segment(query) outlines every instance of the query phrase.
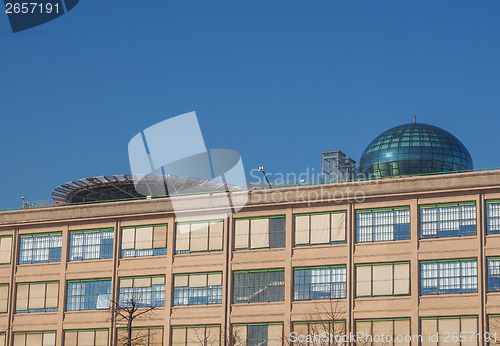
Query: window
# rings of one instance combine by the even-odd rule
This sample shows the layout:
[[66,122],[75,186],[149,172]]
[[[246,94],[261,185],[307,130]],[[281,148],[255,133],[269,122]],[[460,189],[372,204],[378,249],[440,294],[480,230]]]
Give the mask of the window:
[[179,346],[202,345],[219,345],[224,343],[221,339],[220,326],[218,325],[209,325],[207,326],[194,326],[172,327],[172,346]]
[[430,238],[451,237],[476,235],[476,207],[474,202],[463,203],[420,206],[420,234],[421,238]]
[[499,234],[500,232],[500,201],[487,201],[486,204],[487,234]]
[[274,269],[272,270],[238,271],[234,273],[234,287],[233,289],[234,303],[244,303],[263,302],[284,301],[284,269]]
[[[293,332],[290,336],[290,340],[293,342],[293,337],[297,337],[298,341],[294,345],[300,345],[307,344],[307,336],[310,336],[311,340],[310,344],[315,345],[313,341],[316,336],[316,341],[318,338],[325,335],[324,333],[330,337],[334,336],[334,342],[327,344],[330,345],[345,345],[346,343],[341,341],[343,336],[347,335],[346,330],[346,324],[345,320],[333,320],[328,321],[319,321],[297,322],[293,322]],[[326,313],[335,315],[339,313],[339,311],[329,311]],[[303,337],[304,342],[301,341]]]
[[122,238],[121,257],[136,257],[147,256],[166,255],[167,225],[154,225],[152,226],[128,227],[122,228]]
[[4,332],[0,332],[0,346],[6,346],[6,333]]
[[466,293],[477,292],[477,263],[476,259],[460,259],[458,260],[430,261],[425,261],[421,262],[421,295],[460,293]]
[[13,333],[13,344],[16,346],[30,346],[34,345],[45,346],[56,346],[56,331],[47,331],[45,332],[26,332],[16,333],[18,332]]
[[[131,339],[140,342],[137,344],[152,346],[163,346],[163,327],[150,327],[148,328],[132,328],[132,334]],[[127,330],[123,328],[117,329],[117,339],[119,345],[125,345],[128,339],[127,334]]]
[[356,344],[365,346],[366,345],[410,345],[408,339],[412,337],[410,333],[410,318],[402,318],[400,319],[384,319],[362,320],[357,320],[355,324],[356,328],[356,335],[360,336]]
[[346,239],[346,214],[345,210],[340,212],[308,214],[301,214],[295,215],[295,246],[304,245],[331,244],[338,243],[345,243]]
[[12,236],[8,235],[10,236],[1,236],[0,239],[0,264],[10,264],[11,260],[12,237]]
[[491,345],[498,344],[500,341],[500,315],[489,315],[488,318],[488,331],[490,334],[490,340],[487,340],[485,335],[485,341],[487,342]]
[[258,324],[236,324],[232,326],[232,337],[240,341],[247,346],[260,346],[264,345],[271,346],[281,346],[283,343],[283,324],[279,323],[260,323]]
[[182,274],[174,275],[174,306],[179,305],[219,304],[222,303],[222,273],[197,273],[193,274]]
[[98,329],[96,330],[66,330],[64,333],[64,346],[108,346],[108,329]]
[[177,223],[176,232],[176,243],[175,248],[177,253],[203,252],[214,251],[222,251],[223,233],[223,220],[218,220],[216,221],[210,221],[187,223]]
[[8,311],[9,293],[9,284],[0,284],[0,315],[1,313],[5,313]]
[[275,216],[273,217],[264,217],[245,219],[239,219],[235,220],[235,242],[234,246],[235,250],[250,249],[277,248],[285,247],[285,216]]
[[19,260],[20,264],[30,263],[53,262],[60,262],[61,258],[62,238],[62,233],[49,233],[45,234],[38,234],[20,235],[20,249]]
[[81,310],[85,310],[108,309],[110,306],[111,284],[111,279],[101,279],[97,280],[84,280],[68,281],[67,303],[66,307],[68,311]]
[[382,296],[393,295],[408,295],[410,292],[410,273],[409,262],[399,262],[395,263],[384,263],[362,264],[356,265],[356,296],[359,297]]
[[125,306],[131,301],[135,301],[136,305],[144,307],[149,306],[164,306],[165,302],[165,276],[146,276],[142,277],[134,277],[120,278],[119,299],[120,305]]
[[[443,317],[421,318],[421,336],[422,334],[423,345],[479,345],[477,337],[478,328],[477,323],[477,316],[456,316],[454,317]],[[462,336],[466,339],[462,342],[459,341],[452,343],[453,334],[457,336],[455,338]],[[438,334],[438,342],[431,342],[430,336]]]
[[31,312],[41,312],[58,311],[58,294],[59,282],[53,282],[22,283],[17,284],[16,313]]
[[410,211],[409,207],[399,207],[395,208],[356,210],[356,242],[373,242],[410,239]]
[[332,266],[330,267],[302,268],[294,268],[294,300],[300,300],[324,299],[339,298],[346,298],[346,266]]
[[488,273],[488,291],[492,292],[493,291],[500,291],[500,257],[493,257],[487,259]]
[[99,230],[70,231],[70,237],[69,260],[78,260],[101,259],[112,258],[113,254],[113,242],[114,234],[113,229],[103,229]]

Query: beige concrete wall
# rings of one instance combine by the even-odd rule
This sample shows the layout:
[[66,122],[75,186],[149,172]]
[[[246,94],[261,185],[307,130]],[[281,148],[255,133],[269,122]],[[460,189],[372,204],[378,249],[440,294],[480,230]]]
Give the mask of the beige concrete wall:
[[[283,322],[285,334],[289,334],[291,322],[304,320],[306,315],[326,302],[316,301],[293,301],[293,268],[306,266],[347,265],[347,297],[340,302],[339,308],[345,311],[349,329],[357,319],[411,317],[412,334],[418,333],[419,317],[465,315],[478,315],[481,330],[485,328],[485,319],[487,314],[500,314],[500,293],[487,293],[485,283],[486,256],[500,256],[500,235],[485,235],[485,199],[500,199],[500,170],[446,175],[386,179],[377,181],[255,191],[250,192],[250,203],[237,214],[228,217],[215,201],[211,210],[203,210],[203,216],[197,213],[196,206],[203,205],[196,196],[182,197],[185,208],[178,214],[190,220],[210,220],[212,215],[223,215],[225,235],[223,252],[212,253],[174,254],[174,232],[176,219],[168,199],[143,200],[56,207],[4,212],[0,213],[0,235],[12,234],[14,238],[12,258],[16,260],[10,265],[0,265],[0,283],[10,283],[13,298],[15,284],[21,282],[59,280],[59,312],[15,314],[13,300],[9,306],[9,313],[0,315],[0,328],[11,331],[28,331],[57,330],[58,345],[62,344],[63,329],[109,328],[111,324],[109,311],[65,312],[66,281],[77,279],[112,278],[113,294],[117,296],[119,276],[166,275],[166,304],[147,319],[136,322],[138,326],[164,326],[165,346],[170,338],[170,327],[182,325],[220,324],[224,329],[234,323]],[[478,293],[431,296],[419,296],[419,261],[473,257],[478,259]],[[477,205],[477,236],[442,239],[418,239],[418,206],[424,204],[458,202],[475,201]],[[411,292],[410,296],[392,297],[355,298],[354,281],[355,264],[410,260]],[[356,244],[354,240],[355,210],[360,209],[409,206],[411,218],[411,240]],[[232,270],[285,268],[285,297],[283,302],[242,304],[231,304]],[[298,213],[333,211],[347,211],[347,240],[345,244],[293,247],[293,215]],[[286,215],[286,247],[277,249],[231,251],[233,240],[233,218]],[[172,307],[172,274],[223,271],[223,303],[219,305]],[[154,224],[168,224],[167,255],[152,257],[120,258],[121,227]],[[67,262],[68,231],[94,228],[113,228],[115,232],[114,259]],[[17,265],[19,233],[63,232],[62,261],[58,263]],[[308,195],[315,200],[305,201]]]

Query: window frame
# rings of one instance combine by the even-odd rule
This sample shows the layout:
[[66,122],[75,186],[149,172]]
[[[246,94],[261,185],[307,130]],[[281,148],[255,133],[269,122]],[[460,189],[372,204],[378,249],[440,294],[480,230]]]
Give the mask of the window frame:
[[[284,277],[284,269],[265,269],[263,270],[253,270],[233,271],[232,304],[242,304],[263,303],[284,302],[284,290],[286,285]],[[267,299],[263,300],[252,301],[250,297],[252,287],[256,292],[258,287],[263,287],[268,289]],[[263,279],[258,280],[252,280],[251,274],[257,274],[259,273],[267,273],[267,277],[263,280],[267,280],[266,285],[257,285],[252,286],[251,283],[255,283]],[[281,273],[282,277],[282,285],[273,285],[271,278],[271,273],[275,273],[277,272]],[[246,285],[236,286],[237,279],[235,275],[244,274],[248,275],[246,278]],[[248,300],[243,301],[239,301],[236,299],[238,295],[236,290],[243,290],[243,292],[248,291]],[[276,300],[271,299],[271,292],[270,292],[273,287],[281,287],[281,294],[278,295],[278,299]]]
[[[68,258],[68,262],[79,261],[100,260],[113,258],[114,242],[115,241],[114,230],[113,228],[103,228],[101,229],[77,230],[70,231],[69,234]],[[99,244],[86,244],[87,240],[85,235],[95,233],[100,233],[100,240]],[[90,253],[86,249],[87,247],[99,246],[99,257],[95,258],[84,258],[86,254]],[[84,235],[83,241],[83,245],[76,245],[72,244],[74,240],[73,236],[79,234]],[[81,258],[73,258],[75,248],[81,248]],[[103,250],[103,246],[105,248],[110,247],[109,257],[103,257],[103,252],[106,254],[109,252]],[[103,233],[110,233],[112,238],[103,238]],[[111,239],[111,244],[104,244],[102,239]]]
[[[18,264],[21,265],[26,264],[49,263],[56,263],[61,262],[62,248],[63,247],[62,240],[62,232],[51,232],[47,233],[41,233],[19,234],[19,245]],[[33,242],[35,238],[40,238],[42,237],[49,237],[49,246],[47,247],[36,248],[31,243],[32,247],[31,248],[23,250],[22,246],[23,244],[22,238],[23,239],[31,238]],[[47,250],[47,260],[34,260],[35,254],[35,250]],[[30,251],[30,261],[22,261],[23,251]],[[57,236],[61,238],[56,241],[61,243],[61,245],[57,247],[52,247],[52,238]],[[51,249],[60,249],[55,253],[59,259],[51,260]]]
[[[119,251],[119,255],[121,259],[130,258],[136,258],[156,256],[163,256],[167,254],[168,230],[168,224],[154,224],[150,225],[128,226],[121,227],[120,231],[121,233],[121,238]],[[151,227],[153,228],[152,241],[152,249],[137,249],[137,229],[144,228],[149,228]],[[154,246],[155,238],[155,234],[154,229],[157,227],[166,227],[165,242],[165,247],[161,247],[155,248]],[[130,248],[124,249],[123,246],[124,242],[123,241],[124,237],[123,236],[124,231],[129,229],[134,229],[134,248]],[[126,251],[134,251],[134,255],[125,255]],[[151,251],[151,254],[141,254],[141,251]]]
[[[449,316],[427,317],[419,317],[419,325],[420,333],[424,338],[423,332],[422,321],[427,320],[436,320],[436,332],[440,335],[441,335],[439,331],[439,321],[442,320],[458,319],[459,321],[459,327],[460,329],[459,336],[462,335],[462,323],[462,319],[476,319],[476,341],[478,340],[479,326],[479,316],[471,315],[462,315],[464,316],[458,315],[460,316]],[[467,341],[469,340],[465,334],[464,336],[466,337]],[[460,339],[458,342],[461,344]],[[468,335],[471,332],[467,332]],[[439,340],[437,344],[439,345]]]
[[[39,282],[24,282],[16,283],[16,289],[14,309],[14,314],[37,313],[59,312],[59,300],[61,292],[60,291],[60,281],[41,281]],[[36,311],[30,311],[29,305],[30,303],[30,291],[32,285],[45,285],[44,308],[40,309],[36,309]],[[47,284],[57,284],[57,296],[55,298],[57,302],[57,307],[46,307],[47,303]],[[27,310],[18,310],[19,286],[26,286],[30,286],[28,289],[26,307],[27,305]]]
[[0,287],[7,287],[7,292],[6,296],[5,301],[6,308],[5,311],[0,311],[0,315],[3,314],[7,314],[9,311],[10,293],[10,284],[8,283],[0,283]]
[[[294,247],[301,247],[322,245],[347,244],[347,210],[339,210],[337,211],[319,212],[307,213],[303,213],[293,214],[293,220],[294,224],[293,231],[294,229],[293,236],[294,239],[293,244]],[[311,224],[311,217],[317,215],[330,215],[330,219],[329,232],[328,231],[329,242],[321,243],[311,243],[311,231],[312,233]],[[331,217],[332,214],[344,214],[345,218],[344,223],[344,240],[336,241],[338,240],[332,240],[332,236],[331,231],[332,230]],[[309,216],[309,222],[308,237],[309,241],[306,243],[297,243],[296,240],[297,238],[296,233],[297,229],[296,225],[297,223],[296,218],[301,216]]]
[[204,338],[208,337],[207,336],[207,329],[210,328],[218,328],[219,330],[219,344],[223,337],[222,334],[222,326],[220,325],[215,324],[213,325],[197,325],[171,326],[171,340],[172,338],[171,344],[173,344],[174,333],[174,329],[184,329],[184,345],[187,345],[188,338],[188,334],[187,330],[193,328],[204,328]]
[[[154,326],[150,327],[132,327],[131,329],[132,331],[137,330],[147,330],[148,332],[148,345],[150,345],[151,339],[151,330],[161,330],[161,344],[164,345],[165,343],[164,331],[164,327],[162,326]],[[118,340],[120,330],[121,331],[127,331],[127,328],[116,328],[115,332],[116,340]]]
[[[354,327],[355,333],[358,333],[358,322],[370,322],[370,334],[372,338],[376,335],[373,335],[374,325],[374,323],[379,322],[388,322],[388,321],[392,322],[392,333],[391,338],[392,336],[392,343],[390,344],[394,345],[395,341],[395,337],[394,333],[396,325],[394,324],[398,321],[407,321],[408,323],[408,327],[409,335],[411,336],[412,335],[411,330],[411,317],[401,317],[397,318],[386,318],[364,319],[355,319],[354,322]],[[372,341],[371,343],[367,341],[367,345],[372,345],[373,343]],[[408,345],[412,344],[408,341]],[[413,341],[413,336],[412,339]]]
[[[496,318],[500,319],[500,314],[487,314],[486,317],[487,322],[485,323],[487,324],[486,328],[486,332],[490,333],[490,339],[494,334],[495,336],[494,340],[495,342],[493,343],[489,342],[489,345],[499,344],[497,343],[500,342],[500,334],[497,332],[496,331],[492,332],[491,324],[491,320],[492,318]],[[499,329],[500,325],[495,327],[497,328],[495,329]]]
[[[251,345],[249,346],[257,345],[268,344],[270,340],[269,339],[269,326],[281,326],[281,340],[283,340],[284,334],[284,323],[280,322],[270,322],[268,323],[241,323],[231,324],[231,334],[234,334],[235,327],[236,328],[246,327],[245,336],[245,345]],[[249,327],[266,327],[265,336],[267,337],[264,339],[254,339],[250,340],[249,336],[250,334]]]
[[[355,234],[354,240],[355,244],[384,242],[405,241],[411,240],[411,210],[410,206],[398,206],[398,207],[361,209],[355,209],[355,226],[354,228]],[[392,223],[385,223],[375,224],[377,213],[382,213],[385,212],[392,212]],[[407,223],[398,223],[396,219],[398,218],[396,211],[407,211],[408,215],[402,216],[409,219]],[[371,214],[369,225],[361,225],[359,214]],[[379,233],[376,232],[376,227],[386,227],[388,226],[392,226],[392,233],[383,232]],[[360,233],[360,228],[369,229],[370,233],[365,235],[369,235],[369,240],[361,240],[364,233]],[[392,239],[375,239],[385,234],[392,235]],[[399,228],[403,228],[403,230],[400,229],[396,232],[394,228],[396,225]],[[395,237],[397,233],[398,237]]]
[[[174,255],[190,254],[197,253],[201,253],[222,252],[224,247],[224,238],[225,234],[224,227],[224,219],[215,219],[213,220],[209,220],[186,222],[177,222],[175,223]],[[178,225],[185,225],[202,224],[204,223],[208,223],[207,250],[191,250],[192,238],[191,236],[193,233],[190,229],[189,233],[189,244],[188,246],[189,250],[177,250],[178,230]],[[222,223],[222,230],[221,249],[210,249],[211,239],[215,239],[211,235],[211,225],[215,223]]]
[[[120,305],[125,306],[125,300],[122,300],[122,296],[129,293],[125,292],[122,293],[122,289],[131,287],[121,287],[122,280],[132,280],[132,289],[136,289],[129,292],[133,295],[140,294],[148,294],[151,300],[146,299],[146,302],[150,301],[150,303],[140,303],[136,306],[141,307],[164,307],[166,302],[166,275],[144,275],[146,276],[118,277],[118,300]],[[151,285],[138,287],[133,286],[136,279],[151,279]],[[152,281],[155,278],[164,278],[164,284],[153,284]],[[153,286],[158,286],[164,288],[157,291],[153,290]],[[150,288],[145,292],[140,292],[139,288]],[[162,300],[154,299],[153,300],[154,296],[158,297],[158,294]],[[155,304],[154,301],[159,301],[159,304]]]
[[[410,296],[411,294],[411,265],[410,261],[398,261],[394,262],[360,263],[354,265],[354,277],[355,293],[354,297],[357,298],[387,297]],[[377,266],[392,266],[392,294],[373,294],[374,287],[373,278],[373,267]],[[395,294],[395,287],[396,283],[394,277],[395,270],[395,266],[400,264],[408,264],[408,293],[400,294]],[[371,288],[370,287],[371,295],[358,295],[358,282],[357,267],[367,267],[371,267],[371,278],[370,282]]]
[[[420,289],[419,296],[431,296],[447,294],[465,294],[469,293],[478,294],[478,271],[477,258],[461,258],[459,259],[431,260],[419,261],[419,270],[420,274],[419,287]],[[460,263],[459,268],[460,276],[440,276],[442,271],[449,271],[457,270],[457,268],[445,269],[447,268],[441,269],[439,265],[446,263]],[[475,263],[475,275],[461,275],[464,269],[461,263],[468,263],[472,262]],[[459,286],[458,291],[448,292],[441,292],[445,290],[445,288],[441,288],[440,282],[443,281],[454,284],[458,283]],[[434,271],[438,274],[435,276],[424,276],[423,271],[423,264],[437,264],[436,268],[430,268],[431,275]],[[424,280],[436,282],[437,286],[429,286],[428,290],[436,290],[432,293],[423,293],[424,286],[423,284]],[[467,290],[462,287],[468,285],[464,282],[464,278],[471,278],[472,280],[471,286],[474,286],[474,277],[475,279],[475,289]]]
[[44,340],[44,336],[47,334],[54,334],[54,346],[57,345],[57,331],[26,331],[24,332],[13,332],[12,335],[12,343],[14,343],[15,337],[15,335],[24,335],[24,345],[26,346],[30,346],[28,345],[27,344],[27,335],[32,334],[42,334],[42,345],[45,345]]
[[[333,266],[310,267],[297,267],[293,268],[293,301],[309,301],[313,300],[336,299],[345,299],[347,295],[347,270],[346,265],[331,265]],[[317,270],[319,269],[328,269],[329,271],[330,281],[326,282],[312,282],[313,277],[311,274],[311,270]],[[314,292],[311,288],[315,285],[329,285],[330,289],[328,293],[330,295],[323,297],[312,297]],[[307,283],[300,283],[296,274],[302,271],[309,271],[310,273],[308,277],[310,281]],[[341,292],[341,296],[337,297],[331,295],[336,291],[331,288],[335,285],[343,285]],[[296,288],[305,287],[308,286],[308,292],[307,294],[308,298],[297,298],[297,295],[304,291]],[[345,281],[341,282],[332,281],[332,277],[336,277],[340,275],[344,277]],[[334,272],[338,269],[343,269],[343,273],[338,273]],[[319,292],[326,292],[324,291],[316,291]]]
[[101,332],[105,331],[107,334],[107,339],[109,339],[109,333],[110,333],[109,329],[105,328],[98,328],[96,329],[73,329],[63,330],[63,343],[65,346],[67,342],[66,339],[66,334],[69,333],[76,333],[77,335],[76,334],[77,346],[78,344],[78,339],[79,333],[92,332],[93,332],[94,338],[93,336],[94,344],[95,346],[97,332]]
[[[486,259],[487,269],[486,267],[487,280],[486,284],[487,292],[496,292],[500,291],[500,257],[487,257]],[[497,261],[498,263],[498,274],[494,274],[496,279],[498,279],[494,281],[497,281],[495,287],[496,285],[497,289],[491,289],[489,288],[493,285],[490,285],[490,261]],[[499,334],[499,338],[500,340],[500,336]]]
[[[490,216],[490,209],[491,205],[498,205],[499,207],[498,208],[500,212],[500,200],[486,200],[485,203],[486,204],[485,208],[486,228],[486,235],[499,234],[500,234],[500,215],[498,216]],[[490,231],[491,221],[494,220],[498,221],[499,227],[498,226],[499,230]]]
[[6,265],[11,264],[12,260],[12,251],[13,239],[13,235],[4,235],[0,236],[0,243],[3,243],[3,239],[10,238],[10,244],[9,257],[9,261],[7,262],[0,262],[0,265]]
[[[477,236],[477,207],[475,201],[470,201],[466,202],[449,203],[437,204],[433,204],[419,205],[419,239],[453,238],[460,237],[472,237]],[[467,218],[462,218],[462,214],[466,212],[460,208],[458,212],[460,217],[452,219],[448,218],[444,220],[440,220],[442,212],[446,215],[454,215],[450,212],[448,212],[444,209],[455,207],[467,207],[470,206],[474,206],[474,217],[469,219]],[[457,234],[444,234],[453,230],[442,230],[443,225],[442,224],[447,222],[458,222]],[[424,217],[424,210],[435,209],[436,211],[435,220],[427,221],[423,221]],[[424,235],[425,230],[424,229],[425,225],[435,225],[435,235]],[[461,226],[467,226],[473,228],[473,232],[461,231]],[[466,222],[469,221],[474,222],[470,225],[466,224],[462,225],[462,222]]]
[[[177,274],[173,274],[174,283],[172,293],[173,297],[172,302],[172,306],[181,306],[204,305],[222,304],[222,272],[201,272],[197,273]],[[206,286],[190,287],[189,282],[192,276],[200,276],[205,274],[206,278]],[[211,274],[220,275],[221,279],[220,285],[208,285],[208,279]],[[187,286],[176,286],[176,277],[187,277]],[[206,302],[199,302],[191,303],[191,298],[199,298],[206,299]],[[185,299],[187,300],[187,304],[176,304],[176,302],[184,300]],[[194,293],[201,292],[206,294],[197,295]],[[211,303],[211,299],[218,300]]]
[[[101,278],[99,279],[94,279],[72,280],[67,280],[66,284],[67,288],[66,293],[66,302],[65,311],[86,311],[109,310],[111,306],[112,278]],[[87,292],[84,292],[84,294],[76,295],[71,295],[70,284],[77,284],[92,283],[97,283],[97,294],[87,294]],[[101,282],[109,282],[109,292],[108,307],[104,308],[98,308],[99,303],[100,289],[101,288],[99,284]],[[77,309],[69,309],[71,297],[79,297],[78,302],[79,301]],[[95,297],[96,303],[96,308],[84,308],[90,303],[86,300]],[[88,287],[80,287],[80,291],[86,291]],[[101,295],[106,295],[105,293]]]
[[[249,221],[248,230],[247,247],[236,247],[236,244],[233,238],[233,245],[232,247],[234,251],[256,250],[269,249],[282,249],[286,247],[286,215],[273,215],[271,216],[245,217],[233,219],[233,227],[234,239],[236,236],[236,223],[239,221]],[[269,245],[265,247],[252,247],[252,220],[265,220],[265,219],[269,220],[268,231],[267,229],[268,237],[268,241]],[[283,230],[279,232],[272,232],[272,226],[271,224],[272,220],[282,220],[283,224]],[[276,234],[281,234],[283,238],[281,242],[282,246],[272,246],[271,241],[272,239],[276,239]]]

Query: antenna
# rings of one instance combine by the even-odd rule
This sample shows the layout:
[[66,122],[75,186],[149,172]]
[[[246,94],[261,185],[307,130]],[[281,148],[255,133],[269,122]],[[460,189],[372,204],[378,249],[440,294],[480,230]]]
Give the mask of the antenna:
[[269,187],[269,188],[273,188],[272,187],[266,174],[263,166],[260,166],[259,169],[260,172],[262,172],[266,180]]

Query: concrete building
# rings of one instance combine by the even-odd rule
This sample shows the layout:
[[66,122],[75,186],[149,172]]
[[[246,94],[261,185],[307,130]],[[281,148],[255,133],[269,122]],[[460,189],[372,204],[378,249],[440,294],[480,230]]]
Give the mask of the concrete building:
[[[177,197],[175,214],[170,197],[76,204],[0,212],[0,345],[117,345],[127,331],[125,326],[114,318],[118,306],[134,299],[142,306],[156,306],[154,311],[134,321],[133,337],[147,345],[235,345],[342,344],[342,336],[348,335],[345,344],[402,345],[484,345],[500,331],[500,171],[487,171],[421,175],[398,177],[405,163],[384,165],[377,161],[378,179],[319,185],[241,191],[236,193],[249,199],[246,207],[232,214],[217,197],[225,192]],[[325,343],[318,338],[331,332],[334,343]],[[209,195],[211,205],[208,209],[203,202]]]

